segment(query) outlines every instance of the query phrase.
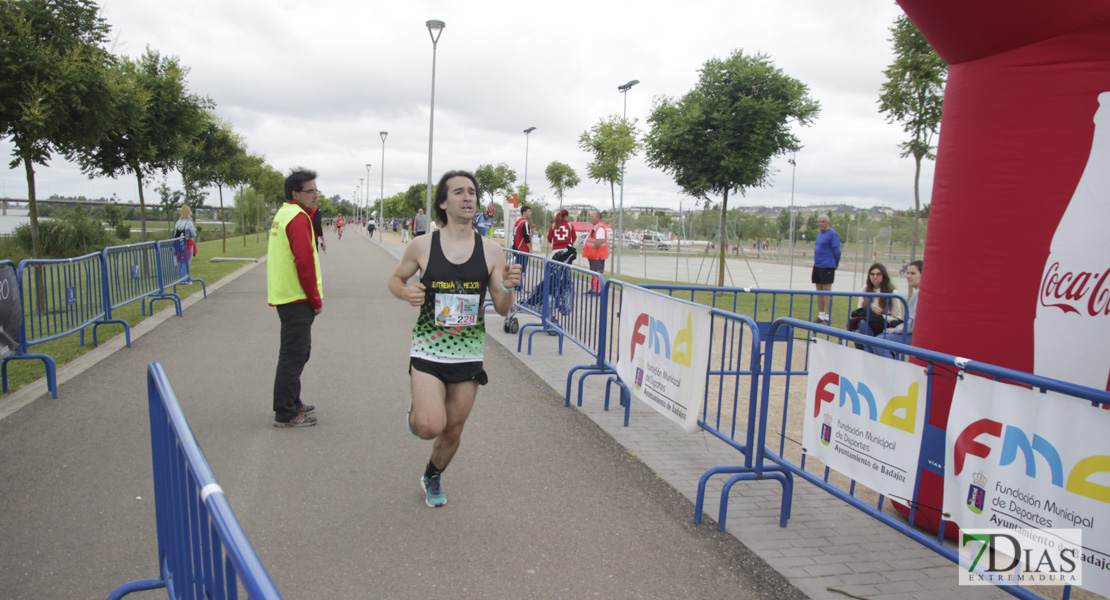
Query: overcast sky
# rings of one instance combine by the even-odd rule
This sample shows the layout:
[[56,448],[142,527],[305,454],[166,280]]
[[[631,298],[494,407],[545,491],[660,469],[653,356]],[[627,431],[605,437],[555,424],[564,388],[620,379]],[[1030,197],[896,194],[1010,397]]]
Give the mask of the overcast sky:
[[[637,78],[641,83],[628,92],[627,111],[643,130],[655,97],[679,97],[694,87],[705,60],[730,55],[735,49],[766,54],[783,72],[806,83],[822,110],[814,125],[796,130],[804,148],[798,153],[794,200],[799,207],[837,201],[861,207],[879,206],[913,207],[913,160],[898,157],[906,134],[876,111],[882,72],[892,60],[888,29],[902,10],[892,2],[805,0],[694,0],[690,2],[574,0],[559,3],[312,0],[101,0],[102,13],[112,27],[114,53],[136,57],[148,46],[187,65],[190,90],[215,101],[217,115],[231,122],[249,148],[285,174],[295,165],[316,169],[323,193],[352,199],[371,162],[369,198],[377,199],[382,181],[382,130],[390,132],[385,143],[384,194],[390,196],[426,179],[433,44],[424,23],[432,18],[447,22],[437,45],[433,180],[447,170],[504,162],[517,171],[519,184],[525,177],[526,127],[536,127],[527,144],[527,178],[534,196],[557,202],[543,175],[552,160],[570,164],[584,181],[566,195],[565,202],[610,206],[609,185],[589,180],[585,170],[591,156],[577,146],[580,134],[606,116],[623,112],[623,98],[616,86]],[[87,179],[74,165],[55,157],[48,167],[36,166],[37,197],[80,195],[138,201],[134,177]],[[642,154],[628,162],[623,205],[667,207],[692,204],[666,173],[648,167]],[[786,206],[791,200],[791,166],[780,157],[772,184],[729,203]],[[27,197],[23,167],[0,171],[5,197]],[[922,203],[930,201],[933,164],[926,163],[921,183]],[[158,203],[153,181],[145,188],[148,202]],[[169,184],[179,188],[180,176],[171,172]],[[5,140],[0,148],[8,158],[13,147]],[[218,202],[213,188],[207,204]]]

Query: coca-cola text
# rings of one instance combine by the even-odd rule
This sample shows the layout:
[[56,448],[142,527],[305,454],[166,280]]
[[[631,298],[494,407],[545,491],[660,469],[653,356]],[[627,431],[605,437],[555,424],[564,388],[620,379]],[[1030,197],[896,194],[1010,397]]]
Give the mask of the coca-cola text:
[[1055,262],[1046,271],[1041,286],[1039,302],[1042,306],[1059,308],[1066,313],[1073,312],[1081,315],[1085,303],[1086,313],[1091,316],[1110,315],[1110,287],[1107,282],[1110,278],[1110,267],[1103,273],[1082,271],[1078,273],[1068,272],[1060,274],[1060,262]]

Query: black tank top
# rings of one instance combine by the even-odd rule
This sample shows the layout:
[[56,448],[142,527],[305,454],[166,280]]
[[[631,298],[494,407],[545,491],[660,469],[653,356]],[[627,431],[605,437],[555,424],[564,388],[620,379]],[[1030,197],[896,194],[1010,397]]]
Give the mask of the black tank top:
[[482,308],[486,295],[489,276],[485,258],[482,238],[474,233],[474,251],[464,264],[450,263],[444,255],[440,242],[440,230],[432,234],[428,263],[420,281],[425,287],[425,299],[414,327],[410,355],[432,361],[447,363],[481,361],[484,355],[484,312]]

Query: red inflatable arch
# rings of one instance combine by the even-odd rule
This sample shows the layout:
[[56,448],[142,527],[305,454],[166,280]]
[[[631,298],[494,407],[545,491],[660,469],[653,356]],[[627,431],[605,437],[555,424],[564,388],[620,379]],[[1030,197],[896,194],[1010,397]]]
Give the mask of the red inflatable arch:
[[[940,134],[922,287],[913,345],[1102,389],[1110,389],[1110,2],[1102,0],[1051,2],[1040,0],[901,0],[899,4],[950,67]],[[930,425],[946,427],[954,379],[936,378]],[[920,503],[940,508],[943,479],[930,471],[922,471]],[[925,509],[923,517],[936,524],[939,511]]]

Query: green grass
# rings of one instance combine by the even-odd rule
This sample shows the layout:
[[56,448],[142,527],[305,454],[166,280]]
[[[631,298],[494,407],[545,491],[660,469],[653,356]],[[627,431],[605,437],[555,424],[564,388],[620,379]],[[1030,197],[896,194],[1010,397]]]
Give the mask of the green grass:
[[[223,244],[222,239],[198,243],[198,254],[191,263],[191,277],[203,280],[210,286],[245,265],[241,262],[210,262],[214,256],[257,258],[266,255],[268,236],[247,235],[245,247],[243,237],[229,237],[227,241],[227,253],[222,252]],[[80,334],[76,332],[56,340],[32,346],[28,349],[32,353],[51,355],[60,367],[92,350],[92,325],[85,328],[86,345],[80,345]],[[15,360],[8,362],[8,372],[9,394],[45,376],[45,368],[41,360]],[[132,328],[147,318],[141,314],[141,301],[136,301],[113,311],[113,318],[126,320]],[[98,327],[98,340],[101,344],[123,333],[123,326],[108,324]],[[201,291],[202,286],[198,284],[190,286],[178,286],[177,292],[183,299]],[[155,304],[155,310],[170,308],[171,301],[160,301]]]
[[[751,317],[755,321],[768,322],[781,317],[791,317],[809,322],[817,317],[818,311],[815,300],[810,307],[812,296],[796,295],[792,307],[789,295],[779,295],[775,301],[772,315],[772,304],[770,296],[766,294],[760,295],[757,307],[755,294],[745,293],[719,292],[715,294],[709,290],[712,286],[699,286],[695,284],[680,284],[695,287],[704,287],[708,291],[694,291],[692,299],[689,291],[676,292],[673,296],[686,300],[691,300],[695,303],[720,309]],[[833,326],[841,327],[846,326],[852,309],[846,297],[838,296],[833,298],[830,322]],[[676,282],[621,276],[621,281],[638,285],[646,284],[673,285]]]

